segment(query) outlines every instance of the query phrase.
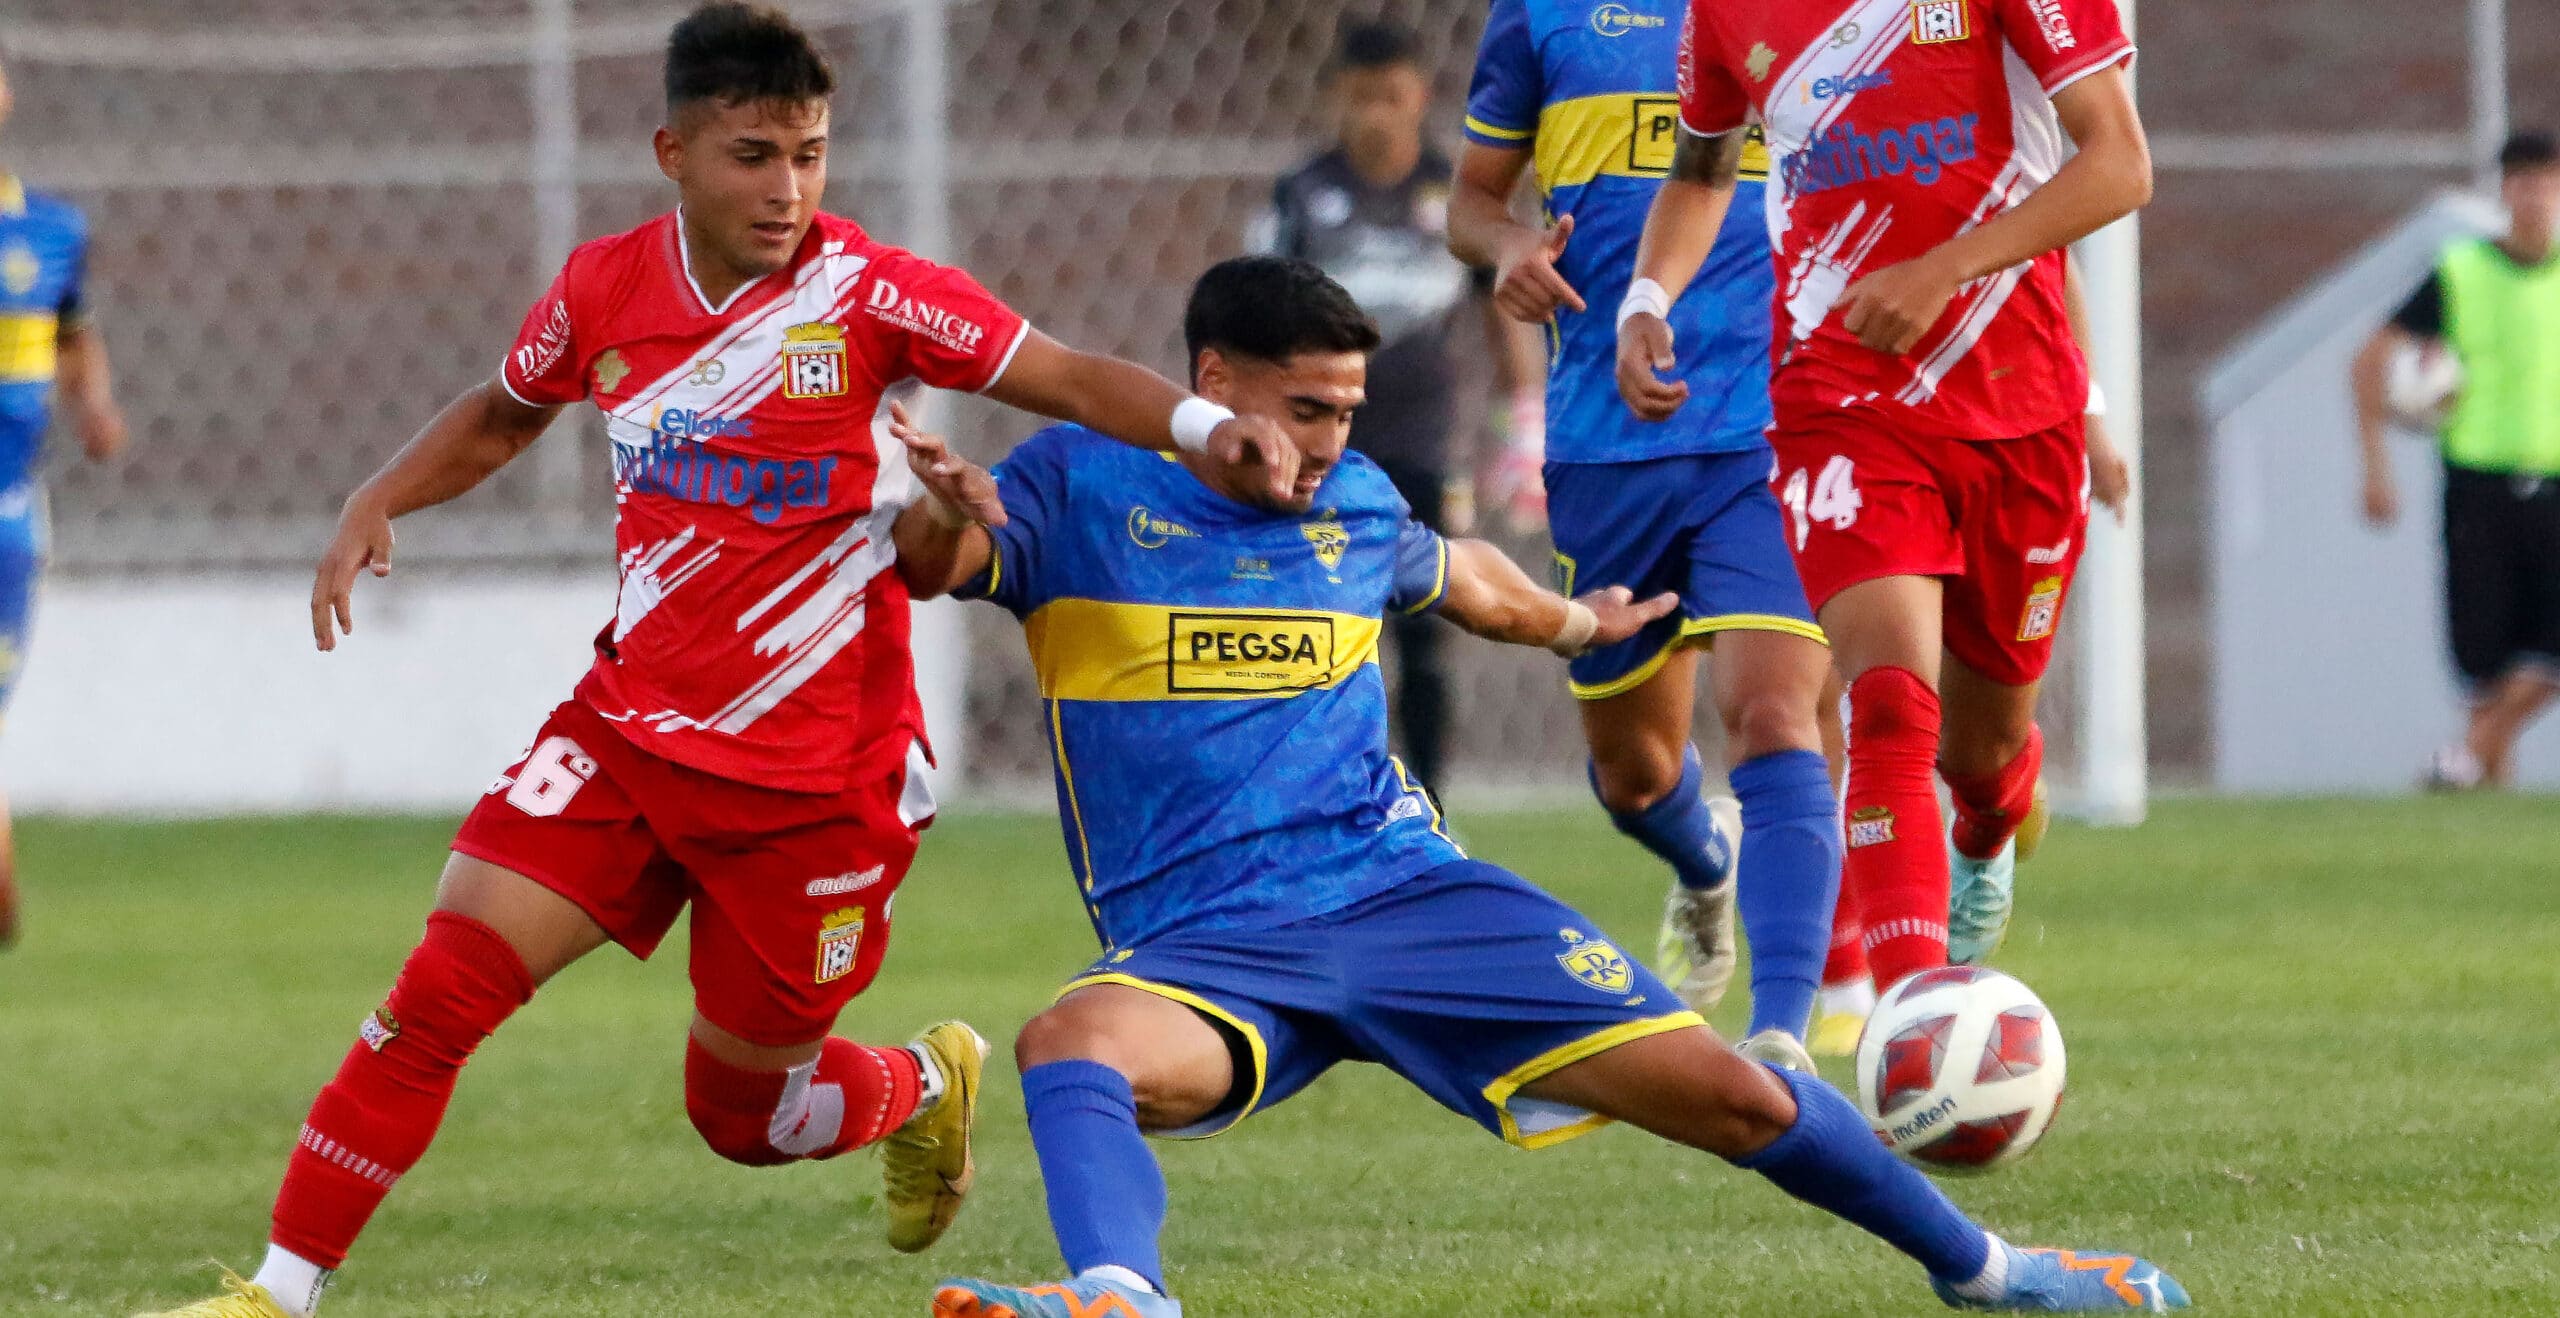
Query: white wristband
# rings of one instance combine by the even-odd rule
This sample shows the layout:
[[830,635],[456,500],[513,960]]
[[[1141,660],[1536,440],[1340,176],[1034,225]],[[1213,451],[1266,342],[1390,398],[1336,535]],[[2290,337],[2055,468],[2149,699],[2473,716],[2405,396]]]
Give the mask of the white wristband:
[[2096,417],[2104,417],[2107,413],[2107,400],[2097,379],[2093,374],[2090,381],[2088,396],[2083,416]]
[[1598,620],[1595,612],[1579,602],[1568,600],[1567,615],[1557,634],[1547,644],[1547,648],[1560,656],[1570,659],[1578,657],[1587,651],[1598,626]]
[[1210,435],[1217,427],[1236,416],[1230,409],[1195,396],[1187,397],[1174,408],[1170,420],[1170,427],[1176,446],[1182,451],[1198,455],[1206,454]]
[[1649,278],[1638,278],[1632,282],[1617,311],[1617,327],[1622,328],[1628,319],[1638,314],[1647,314],[1666,319],[1671,306],[1671,300],[1665,289],[1656,281]]

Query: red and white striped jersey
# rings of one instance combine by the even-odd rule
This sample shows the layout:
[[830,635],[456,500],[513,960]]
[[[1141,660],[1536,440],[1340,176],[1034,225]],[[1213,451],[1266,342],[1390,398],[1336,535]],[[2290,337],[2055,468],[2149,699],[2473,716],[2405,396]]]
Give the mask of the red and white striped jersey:
[[499,377],[518,400],[542,407],[592,400],[605,417],[616,479],[620,601],[577,696],[649,752],[711,773],[783,790],[836,791],[854,775],[897,765],[922,718],[914,689],[907,592],[893,570],[892,522],[916,488],[882,416],[882,392],[910,378],[941,388],[982,390],[998,378],[1028,331],[1024,320],[966,274],[876,242],[850,221],[821,213],[788,268],[745,285],[714,307],[692,276],[675,214],[579,247],[527,319]]
[[2017,204],[2060,169],[2068,147],[2050,98],[2081,78],[2132,59],[2114,0],[1691,0],[1680,51],[1682,119],[1693,132],[1716,134],[1740,128],[1755,112],[1765,128],[1772,165],[1766,205],[1777,252],[1779,337],[1773,390],[1780,426],[1809,411],[1877,407],[1916,433],[1991,440],[2036,433],[2079,415],[2087,399],[2087,365],[2071,339],[2063,301],[2063,256],[2058,252],[1967,284],[1914,351],[1898,358],[1866,350],[1841,324],[1842,293],[1862,275],[1912,259]]

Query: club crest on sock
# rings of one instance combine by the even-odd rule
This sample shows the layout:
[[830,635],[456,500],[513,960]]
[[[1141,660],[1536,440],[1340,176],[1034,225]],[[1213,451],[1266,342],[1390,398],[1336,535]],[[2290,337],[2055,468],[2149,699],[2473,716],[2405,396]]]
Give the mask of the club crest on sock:
[[359,1027],[359,1039],[372,1051],[378,1053],[401,1033],[401,1027],[387,1005],[376,1009],[362,1020]]
[[1889,806],[1871,805],[1854,810],[1849,817],[1847,831],[1847,846],[1857,848],[1893,842],[1895,836],[1895,814]]

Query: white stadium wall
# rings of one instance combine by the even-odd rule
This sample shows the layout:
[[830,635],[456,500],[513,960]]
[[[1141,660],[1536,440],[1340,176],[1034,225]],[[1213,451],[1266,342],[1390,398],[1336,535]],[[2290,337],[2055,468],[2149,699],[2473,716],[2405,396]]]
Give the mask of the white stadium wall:
[[[2214,640],[2214,785],[2225,790],[2259,793],[2408,791],[2432,751],[2450,740],[2459,725],[2459,696],[2444,637],[2439,465],[2430,441],[2406,435],[2392,447],[2403,512],[2396,527],[2380,533],[2363,523],[2349,364],[2362,343],[2419,282],[2445,239],[2500,223],[2482,203],[2449,196],[2428,207],[2271,318],[2216,371],[2203,392],[2214,427],[2210,469]],[[2560,719],[2548,719],[2525,740],[2519,763],[2520,786],[2560,788]]]
[[[27,669],[0,740],[0,778],[19,810],[183,815],[330,810],[463,811],[531,737],[546,711],[566,695],[586,664],[594,631],[611,610],[615,587],[608,573],[479,575],[448,569],[360,582],[356,634],[329,655],[314,651],[307,624],[308,575],[275,573],[186,580],[85,578],[54,584],[41,601]],[[927,714],[939,742],[960,728],[957,606],[921,607],[915,623]],[[962,749],[943,745],[947,765]]]

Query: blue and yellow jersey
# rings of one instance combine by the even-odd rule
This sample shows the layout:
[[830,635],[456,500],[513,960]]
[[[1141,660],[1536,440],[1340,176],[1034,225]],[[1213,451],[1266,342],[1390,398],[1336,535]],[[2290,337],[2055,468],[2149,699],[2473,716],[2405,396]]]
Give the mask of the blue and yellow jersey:
[[59,334],[83,315],[82,299],[87,240],[86,222],[80,212],[65,201],[27,192],[17,179],[0,174],[0,491],[13,491],[35,472],[48,422]]
[[1710,257],[1669,317],[1690,399],[1681,412],[1663,424],[1639,421],[1624,405],[1615,387],[1616,310],[1628,287],[1647,210],[1672,161],[1679,118],[1675,63],[1685,4],[1673,0],[1494,0],[1474,70],[1464,130],[1472,141],[1499,148],[1528,149],[1549,217],[1573,216],[1575,226],[1558,267],[1589,308],[1580,314],[1561,308],[1550,330],[1547,460],[1574,463],[1616,462],[1758,447],[1771,420],[1769,394],[1774,276],[1763,199],[1768,160],[1756,128],[1746,148],[1737,196]]
[[1109,948],[1130,948],[1175,931],[1274,927],[1340,909],[1459,858],[1428,797],[1387,751],[1386,694],[1376,662],[1382,615],[1433,608],[1446,585],[1447,545],[1418,522],[1375,464],[1352,452],[1326,477],[1310,514],[1289,516],[1243,505],[1212,491],[1179,463],[1072,426],[1051,427],[1023,443],[995,470],[1008,516],[988,569],[956,594],[998,602],[1022,620],[1045,709],[1067,852],[1098,934]]

